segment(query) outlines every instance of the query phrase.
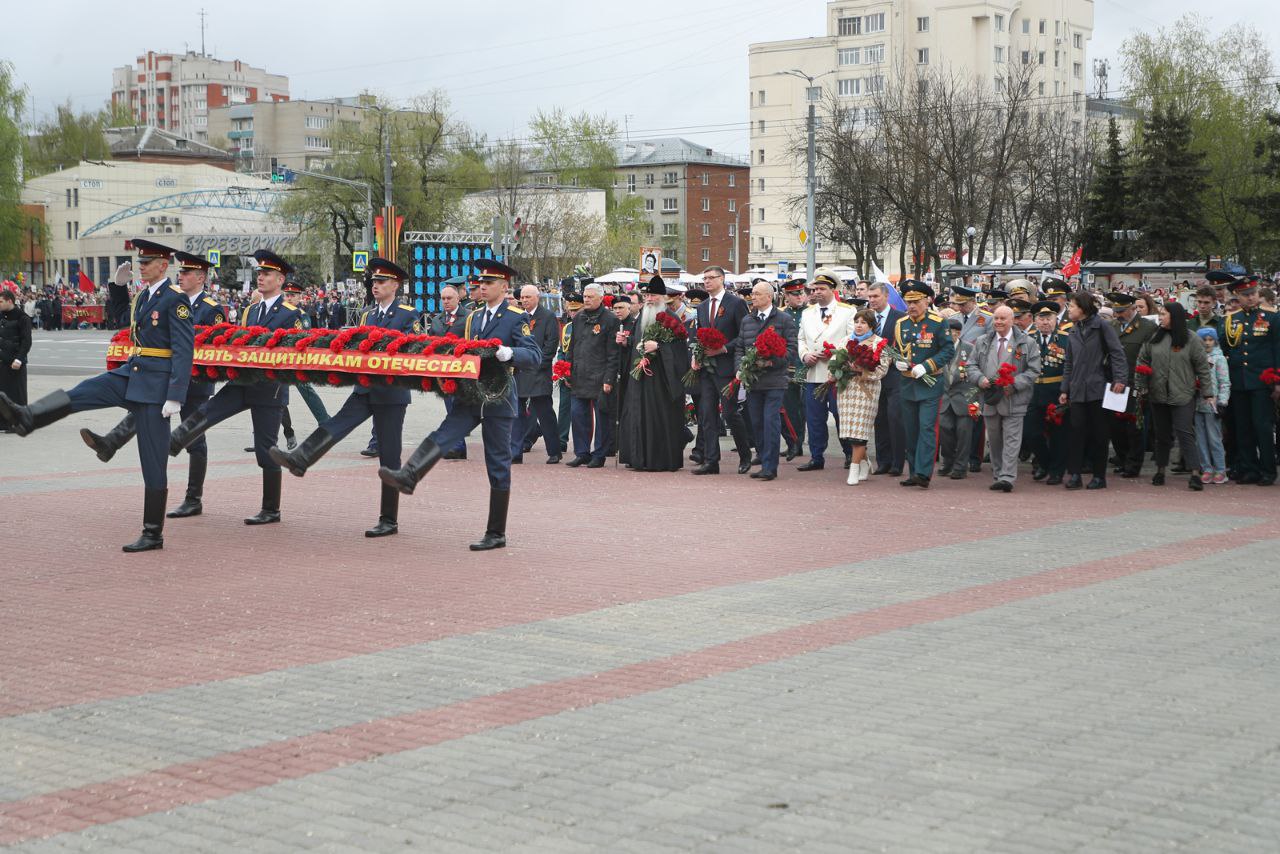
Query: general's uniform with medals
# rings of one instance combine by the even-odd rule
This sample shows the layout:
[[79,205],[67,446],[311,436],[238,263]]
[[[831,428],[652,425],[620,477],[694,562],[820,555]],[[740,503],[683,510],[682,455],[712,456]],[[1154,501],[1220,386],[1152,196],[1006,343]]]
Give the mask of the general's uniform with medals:
[[[1036,382],[1028,411],[1026,436],[1030,442],[1033,465],[1033,479],[1038,480],[1047,478],[1047,485],[1060,485],[1066,468],[1067,430],[1065,406],[1059,416],[1060,423],[1051,423],[1047,419],[1049,405],[1057,407],[1061,388],[1068,332],[1072,324],[1069,322],[1047,336],[1036,330],[1027,332],[1040,347],[1042,371]],[[1057,316],[1058,304],[1051,300],[1036,302],[1032,310],[1037,317],[1047,315]]]
[[[929,307],[918,322],[906,314],[897,321],[891,341],[892,346],[907,357],[908,370],[901,371],[902,379],[899,396],[906,439],[906,454],[912,475],[901,483],[927,487],[933,472],[937,440],[935,430],[939,414],[939,400],[945,389],[941,374],[956,352],[941,315]],[[910,303],[933,298],[933,289],[923,281],[907,280],[902,287],[902,298]],[[915,366],[923,366],[924,370],[919,378],[913,375]],[[934,377],[934,384],[930,386],[924,377]]]
[[[166,277],[139,290],[131,305],[132,352],[128,360],[117,368],[84,381],[69,391],[58,390],[25,408],[0,395],[0,417],[24,435],[75,412],[114,407],[127,408],[136,418],[140,462],[145,486],[143,536],[124,550],[139,551],[161,548],[165,505],[167,498],[166,450],[168,443],[167,419],[161,412],[167,403],[175,409],[185,399],[190,379],[194,335],[189,301]],[[139,238],[131,242],[143,262],[171,257],[173,249]]]
[[[1272,388],[1261,379],[1266,369],[1280,369],[1280,313],[1269,312],[1259,307],[1249,310],[1242,309],[1228,313],[1224,320],[1223,349],[1228,360],[1231,384],[1230,408],[1234,418],[1236,446],[1235,460],[1238,482],[1269,485],[1275,482],[1277,474],[1275,433],[1276,427]],[[1257,279],[1238,279],[1229,286],[1234,293],[1246,292],[1257,287]]]
[[[293,451],[283,452],[277,447],[269,448],[269,455],[275,463],[300,477],[328,451],[365,421],[373,419],[380,462],[390,468],[400,468],[403,425],[407,406],[411,401],[410,391],[403,387],[376,382],[367,387],[357,384],[339,411],[326,420]],[[419,315],[413,306],[392,301],[385,309],[375,303],[362,314],[359,324],[411,334],[420,334]],[[392,487],[383,485],[379,519],[375,527],[366,531],[366,536],[377,537],[398,533],[398,491]],[[375,281],[396,281],[398,286],[409,279],[408,273],[394,263],[382,258],[373,258],[367,263],[366,272]]]
[[[383,482],[405,494],[412,494],[418,482],[443,456],[443,448],[451,447],[480,425],[490,488],[489,518],[484,538],[470,547],[477,551],[505,546],[505,531],[511,484],[511,437],[518,401],[513,375],[505,398],[493,402],[469,403],[456,397],[452,410],[436,430],[423,441],[403,467],[394,470],[384,465],[378,470]],[[497,357],[510,376],[513,368],[531,368],[542,362],[543,354],[531,333],[528,313],[504,300],[493,307],[484,306],[468,315],[463,336],[469,339],[496,339],[500,341]],[[486,259],[476,263],[479,279],[505,282],[509,287],[516,279],[516,271],[501,262]]]

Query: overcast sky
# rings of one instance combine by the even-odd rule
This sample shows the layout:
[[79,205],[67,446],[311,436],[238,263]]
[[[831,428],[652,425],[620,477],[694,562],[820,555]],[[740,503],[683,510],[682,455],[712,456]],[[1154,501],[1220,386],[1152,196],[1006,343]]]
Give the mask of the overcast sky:
[[[22,38],[12,33],[2,54],[14,63],[17,79],[28,87],[35,114],[41,117],[69,98],[78,108],[97,108],[109,98],[112,68],[131,63],[140,52],[200,50],[200,6],[207,8],[206,49],[220,59],[236,59],[289,77],[291,98],[324,98],[372,90],[400,101],[438,87],[447,91],[458,117],[490,136],[524,136],[527,118],[539,107],[608,113],[635,136],[679,134],[733,154],[747,151],[747,46],[753,42],[824,35],[825,0],[650,0],[623,4],[604,0],[430,2],[395,0],[346,6],[363,12],[397,9],[374,22],[315,0],[222,0],[205,4],[170,0],[130,0],[127,13],[100,0],[55,0],[23,5]],[[1098,0],[1089,58],[1114,57],[1130,32],[1166,25],[1185,12],[1212,10],[1211,28],[1217,32],[1238,21],[1253,24],[1270,44],[1280,43],[1280,17],[1269,0],[1220,0],[1210,5],[1184,0]]]

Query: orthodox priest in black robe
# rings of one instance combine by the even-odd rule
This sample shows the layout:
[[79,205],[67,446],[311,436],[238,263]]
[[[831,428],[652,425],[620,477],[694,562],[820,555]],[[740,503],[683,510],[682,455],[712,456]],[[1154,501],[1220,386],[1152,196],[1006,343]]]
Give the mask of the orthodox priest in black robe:
[[[687,433],[685,422],[685,389],[682,379],[690,367],[687,338],[676,338],[669,342],[643,341],[645,330],[666,312],[666,288],[661,277],[656,276],[643,286],[644,304],[633,320],[624,326],[617,337],[624,356],[620,376],[621,413],[619,427],[619,460],[629,468],[641,471],[676,471],[682,467]],[[644,358],[648,361],[639,371],[638,380],[632,373]]]

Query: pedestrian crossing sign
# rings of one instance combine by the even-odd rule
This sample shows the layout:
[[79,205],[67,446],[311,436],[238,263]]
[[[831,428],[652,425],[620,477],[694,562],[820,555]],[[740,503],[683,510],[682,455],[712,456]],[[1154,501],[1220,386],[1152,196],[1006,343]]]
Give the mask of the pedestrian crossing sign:
[[352,268],[354,272],[363,272],[367,266],[369,258],[369,251],[355,251],[352,255]]
[[206,259],[213,268],[220,268],[220,250],[214,249],[209,249],[206,253]]

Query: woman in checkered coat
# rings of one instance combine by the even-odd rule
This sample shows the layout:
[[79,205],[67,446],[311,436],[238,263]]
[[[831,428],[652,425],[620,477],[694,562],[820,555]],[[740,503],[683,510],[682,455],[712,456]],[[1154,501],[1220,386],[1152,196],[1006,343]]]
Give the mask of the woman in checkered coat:
[[870,476],[870,465],[867,459],[867,444],[875,422],[881,388],[881,381],[888,371],[891,360],[891,349],[885,340],[875,334],[876,318],[874,312],[863,308],[855,316],[849,341],[856,341],[880,353],[875,369],[868,371],[853,367],[854,375],[843,391],[837,390],[837,403],[839,418],[839,435],[841,439],[849,439],[852,444],[852,463],[849,468],[848,483],[854,485]]

